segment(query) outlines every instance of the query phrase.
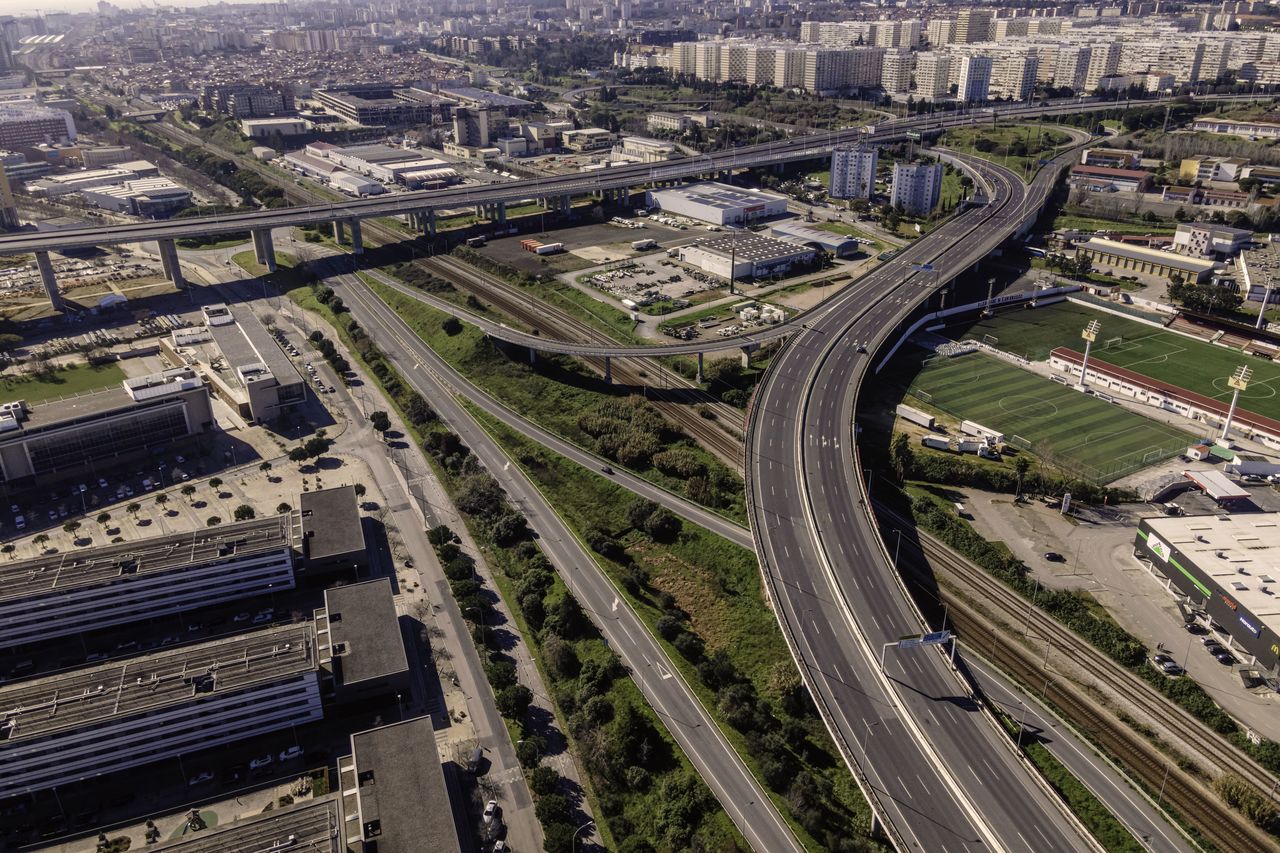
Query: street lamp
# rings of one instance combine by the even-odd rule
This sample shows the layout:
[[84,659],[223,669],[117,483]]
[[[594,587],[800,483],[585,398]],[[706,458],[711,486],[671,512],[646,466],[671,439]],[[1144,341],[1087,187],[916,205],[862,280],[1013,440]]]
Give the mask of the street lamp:
[[573,835],[571,850],[576,850],[576,843],[578,835],[586,828],[594,826],[594,820],[589,820],[581,826],[576,829]]

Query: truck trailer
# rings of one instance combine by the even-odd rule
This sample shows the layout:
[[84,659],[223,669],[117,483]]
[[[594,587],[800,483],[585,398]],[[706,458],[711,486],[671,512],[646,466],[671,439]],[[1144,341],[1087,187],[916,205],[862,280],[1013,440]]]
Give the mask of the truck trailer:
[[924,427],[931,430],[935,428],[935,421],[934,417],[922,411],[905,404],[900,404],[895,408],[896,415],[908,421]]

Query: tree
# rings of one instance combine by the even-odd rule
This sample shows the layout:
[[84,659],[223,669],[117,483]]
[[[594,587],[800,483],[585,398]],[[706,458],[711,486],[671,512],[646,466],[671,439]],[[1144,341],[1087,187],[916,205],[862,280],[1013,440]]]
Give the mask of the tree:
[[455,317],[449,316],[442,321],[441,328],[450,337],[455,336],[463,331],[462,323]]
[[367,492],[367,487],[360,483],[354,485],[353,489],[355,494],[359,498],[364,496]]
[[156,505],[163,509],[169,500],[168,495],[163,493],[161,493],[156,495],[155,500]]
[[570,813],[570,802],[564,795],[553,793],[539,797],[535,805],[535,812],[540,822],[544,824],[561,823],[567,821]]
[[263,461],[259,466],[259,470],[264,473],[269,472],[272,468],[272,463],[269,461]]
[[509,719],[517,720],[522,718],[532,700],[532,692],[521,683],[504,688],[496,693],[495,699],[496,707],[503,716]]
[[33,544],[39,546],[43,545],[49,541],[50,537],[46,533],[41,533],[32,538]]
[[221,524],[222,520],[220,517],[215,515],[216,516],[210,516],[206,521],[207,526],[210,527],[216,526]]
[[309,456],[304,446],[298,446],[290,450],[287,456],[290,462],[303,462],[307,460]]
[[382,410],[377,410],[370,414],[369,419],[374,429],[379,433],[384,433],[391,428],[391,423],[388,413]]
[[659,507],[645,520],[644,531],[654,540],[660,542],[671,542],[675,540],[682,528],[681,520],[664,507]]
[[291,512],[291,506],[286,502],[282,502],[276,506],[276,514],[283,514]]
[[894,468],[899,484],[903,481],[911,466],[913,459],[913,452],[908,434],[900,432],[895,434],[890,446],[890,461]]
[[111,515],[107,512],[103,512],[98,515],[95,520],[101,526],[105,527],[111,519]]
[[188,483],[181,488],[181,494],[189,499],[195,494],[197,488],[193,485]]
[[81,523],[77,521],[69,521],[64,524],[62,529],[69,534],[74,535],[81,527]]
[[233,514],[236,521],[249,520],[255,518],[255,510],[250,506],[245,504],[236,507]]
[[126,507],[126,512],[135,517],[142,507],[138,502],[131,502]]
[[566,822],[558,822],[543,826],[544,836],[544,852],[549,853],[572,853],[575,846],[575,828]]
[[627,514],[628,520],[632,527],[638,530],[643,530],[646,522],[653,513],[658,509],[658,505],[653,501],[637,498],[627,507]]
[[1020,496],[1025,479],[1025,477],[1031,466],[1031,461],[1027,456],[1020,454],[1014,459],[1014,467],[1017,478],[1017,489],[1016,496]]
[[16,546],[12,543],[6,543],[4,546],[0,547],[0,552],[10,556],[11,560],[13,554],[16,550]]
[[223,480],[219,478],[215,477],[209,480],[209,486],[217,492],[223,484]]
[[543,652],[544,660],[553,675],[561,679],[569,679],[577,676],[580,666],[580,662],[572,644],[556,635],[552,634],[547,637],[543,644]]
[[537,797],[553,793],[557,790],[561,778],[557,771],[547,766],[539,766],[531,771],[528,777],[530,788]]
[[503,500],[503,491],[495,479],[487,474],[481,473],[470,476],[464,481],[455,499],[455,504],[459,510],[470,515],[490,515],[495,513],[501,508]]

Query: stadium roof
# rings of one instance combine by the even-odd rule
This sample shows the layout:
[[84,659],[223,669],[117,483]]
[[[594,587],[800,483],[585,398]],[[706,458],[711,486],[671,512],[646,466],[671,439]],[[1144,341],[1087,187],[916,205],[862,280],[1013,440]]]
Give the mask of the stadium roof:
[[279,626],[94,666],[81,668],[0,688],[0,729],[8,728],[7,736],[0,741],[5,744],[98,725],[115,718],[125,718],[167,707],[187,704],[202,697],[231,692],[316,670],[318,666],[312,625],[303,623]]
[[110,583],[126,577],[158,573],[194,565],[229,561],[290,546],[292,539],[292,516],[287,514],[187,532],[154,537],[142,540],[87,549],[77,549],[52,555],[0,564],[0,602]]
[[1215,268],[1215,262],[1197,259],[1169,252],[1103,238],[1094,237],[1082,244],[1081,248],[1128,259],[1154,263],[1195,274],[1200,274]]

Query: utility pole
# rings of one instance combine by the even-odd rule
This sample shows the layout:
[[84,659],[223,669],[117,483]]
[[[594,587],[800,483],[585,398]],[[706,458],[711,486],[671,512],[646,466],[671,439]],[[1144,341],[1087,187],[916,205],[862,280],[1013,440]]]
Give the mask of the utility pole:
[[1264,288],[1264,295],[1258,319],[1254,327],[1261,329],[1265,322],[1265,312],[1269,303],[1273,286],[1273,282],[1269,281]]
[[1242,365],[1228,380],[1228,386],[1233,389],[1233,394],[1227,417],[1224,423],[1220,439],[1224,441],[1228,440],[1230,430],[1241,391],[1246,390],[1252,374],[1252,369]]
[[992,304],[994,286],[996,282],[996,277],[990,277],[988,280],[988,293],[986,303],[981,316],[985,318],[992,316],[991,302]]
[[1077,387],[1082,391],[1085,387],[1088,362],[1092,346],[1096,339],[1101,326],[1100,322],[1096,320],[1091,320],[1082,332],[1081,337],[1086,343],[1085,350],[1082,362],[1080,381]]

